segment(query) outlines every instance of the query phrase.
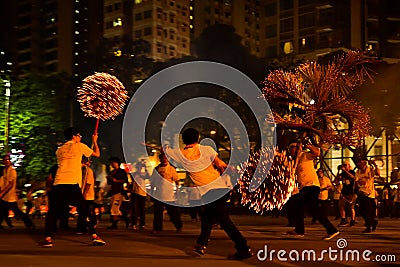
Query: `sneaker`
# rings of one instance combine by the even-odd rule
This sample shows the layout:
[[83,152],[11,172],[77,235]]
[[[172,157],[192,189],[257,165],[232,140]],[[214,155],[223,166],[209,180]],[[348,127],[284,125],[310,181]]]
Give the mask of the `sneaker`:
[[253,253],[250,247],[246,250],[239,250],[234,254],[229,256],[228,259],[233,260],[242,260],[247,259],[253,256]]
[[93,238],[92,239],[92,244],[95,246],[101,246],[106,244],[107,243],[98,236],[97,236]]
[[349,227],[350,226],[351,227],[355,225],[355,221],[353,220],[351,220],[350,223]]
[[40,245],[42,246],[40,247],[49,248],[53,247],[53,243],[51,239],[44,239],[46,240],[42,241]]
[[304,234],[299,234],[293,230],[294,231],[288,231],[287,230],[286,235],[289,235],[295,237],[304,237]]
[[350,225],[347,221],[346,219],[341,219],[341,222],[336,226],[339,227],[343,227],[350,226]]
[[370,230],[375,231],[377,226],[378,222],[377,220],[374,220],[372,227],[372,229]]
[[199,255],[202,256],[204,256],[205,255],[206,247],[201,245],[195,245],[194,250],[193,248],[193,252],[194,252]]
[[335,237],[341,233],[338,231],[337,232],[330,234],[329,234],[322,239],[324,240],[329,240]]

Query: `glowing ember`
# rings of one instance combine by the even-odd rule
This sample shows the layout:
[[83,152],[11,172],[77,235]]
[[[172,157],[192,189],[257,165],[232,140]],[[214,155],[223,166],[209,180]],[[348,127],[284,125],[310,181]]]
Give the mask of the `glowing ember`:
[[93,75],[86,77],[83,81],[82,87],[78,88],[78,101],[82,110],[85,114],[85,116],[97,118],[102,120],[113,119],[124,111],[123,109],[128,98],[128,94],[123,85],[116,77],[106,73],[96,73]]
[[[242,195],[241,204],[250,206],[248,207],[254,209],[257,213],[275,209],[281,209],[290,197],[295,186],[295,178],[292,163],[286,155],[286,151],[280,152],[276,149],[264,148],[250,156],[248,161],[241,165],[241,177],[238,182],[239,186],[239,191]],[[257,165],[263,169],[260,173],[264,177],[253,177]],[[267,171],[268,166],[270,166],[272,159],[273,161],[269,171]],[[256,188],[259,184],[260,186]]]

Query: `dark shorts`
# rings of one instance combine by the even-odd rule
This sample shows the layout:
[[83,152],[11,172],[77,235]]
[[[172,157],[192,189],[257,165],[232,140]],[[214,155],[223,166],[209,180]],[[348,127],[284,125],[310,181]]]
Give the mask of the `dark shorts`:
[[339,207],[348,207],[352,209],[356,208],[355,207],[356,199],[357,199],[357,195],[355,194],[352,194],[348,195],[341,195],[339,201]]

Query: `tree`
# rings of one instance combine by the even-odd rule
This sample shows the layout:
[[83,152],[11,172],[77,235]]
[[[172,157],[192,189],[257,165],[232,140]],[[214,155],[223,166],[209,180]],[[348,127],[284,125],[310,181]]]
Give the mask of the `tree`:
[[[195,54],[199,60],[206,60],[213,61],[225,64],[235,68],[248,76],[255,84],[260,85],[264,77],[266,68],[266,61],[250,54],[249,49],[242,45],[242,39],[239,35],[235,33],[235,28],[229,25],[221,24],[216,24],[206,28],[193,43]],[[252,112],[244,101],[235,94],[224,88],[220,88],[216,98],[224,102],[229,104],[230,107],[234,109],[244,123],[249,134],[250,141],[254,141],[259,143],[259,131],[257,121]],[[220,133],[224,136],[219,136],[217,139],[224,142],[225,133],[219,129],[216,133]],[[216,89],[210,86],[209,90],[215,94]]]
[[11,146],[21,148],[25,156],[23,160],[23,165],[19,168],[18,172],[20,176],[24,176],[28,174],[35,180],[41,180],[46,176],[48,168],[55,163],[55,151],[57,147],[57,141],[62,139],[61,135],[62,131],[68,124],[69,106],[71,95],[69,86],[69,78],[64,74],[55,73],[44,75],[33,75],[29,74],[27,78],[21,79],[12,83],[10,103],[10,136],[14,141]]
[[193,45],[196,56],[201,60],[206,60],[215,61],[226,64],[238,69],[250,77],[254,82],[258,84],[263,80],[265,73],[265,65],[264,61],[250,54],[249,49],[242,45],[240,36],[235,33],[235,28],[229,25],[221,24],[216,24],[206,28],[197,39],[194,40]]

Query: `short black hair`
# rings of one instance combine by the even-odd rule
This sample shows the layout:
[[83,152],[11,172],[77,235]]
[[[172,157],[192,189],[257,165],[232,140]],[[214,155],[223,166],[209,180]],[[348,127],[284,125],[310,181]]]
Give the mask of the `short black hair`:
[[64,130],[64,136],[65,140],[70,141],[68,140],[72,140],[73,136],[76,135],[80,134],[81,132],[78,128],[74,127],[69,127]]
[[108,159],[110,160],[108,161],[118,163],[120,166],[121,162],[120,158],[116,157],[112,157]]
[[187,129],[183,131],[182,136],[183,143],[187,145],[198,143],[199,139],[199,133],[196,129],[192,128],[187,128]]

